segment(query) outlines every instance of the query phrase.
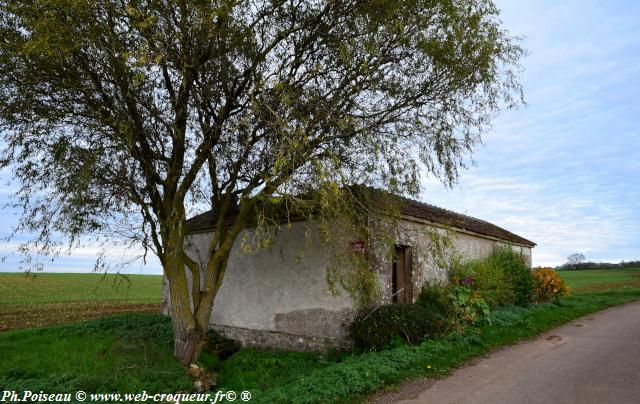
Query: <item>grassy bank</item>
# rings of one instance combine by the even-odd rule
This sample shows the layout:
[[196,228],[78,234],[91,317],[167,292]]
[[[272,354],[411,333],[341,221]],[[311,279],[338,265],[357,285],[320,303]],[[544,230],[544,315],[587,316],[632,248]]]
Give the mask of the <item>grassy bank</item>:
[[[242,366],[223,367],[220,381],[227,389],[250,389],[257,402],[284,402],[303,403],[364,401],[367,395],[385,387],[409,378],[424,377],[440,377],[449,373],[466,361],[500,347],[530,338],[542,332],[588,314],[616,305],[640,299],[640,288],[575,295],[563,301],[561,305],[546,304],[524,308],[507,308],[494,312],[490,317],[491,322],[469,330],[465,335],[454,335],[446,340],[427,341],[415,347],[401,346],[380,352],[373,352],[357,355],[348,355],[337,359],[327,355],[320,355],[314,360],[308,357],[287,356],[281,353],[259,353],[253,354],[249,351],[240,352]],[[310,366],[300,367],[301,361],[307,362]],[[261,369],[259,374],[252,369]]]
[[128,275],[124,276],[93,274],[64,274],[38,273],[34,275],[26,275],[22,273],[0,273],[0,331],[18,328],[26,328],[67,323],[116,313],[136,311],[149,312],[157,311],[162,298],[162,276]]
[[[400,346],[380,352],[357,354],[276,352],[243,349],[224,362],[209,354],[204,355],[203,362],[218,373],[218,382],[223,388],[236,391],[249,390],[253,394],[252,402],[280,402],[313,403],[329,400],[339,402],[365,401],[367,395],[408,378],[442,376],[469,360],[499,347],[526,339],[573,319],[619,304],[640,299],[640,289],[627,288],[622,290],[577,294],[563,301],[561,305],[546,304],[527,308],[507,308],[494,312],[490,318],[491,322],[469,330],[465,335],[453,335],[448,340],[427,341],[417,346]],[[191,390],[192,382],[171,356],[171,325],[165,316],[138,313],[117,315],[113,317],[60,326],[0,333],[0,383],[5,389],[57,391],[80,390],[102,392],[139,392],[143,390],[168,393]]]

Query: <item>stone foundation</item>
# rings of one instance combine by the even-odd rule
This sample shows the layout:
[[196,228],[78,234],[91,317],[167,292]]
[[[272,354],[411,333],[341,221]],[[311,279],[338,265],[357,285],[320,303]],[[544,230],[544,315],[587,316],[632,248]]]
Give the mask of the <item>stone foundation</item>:
[[281,349],[299,351],[317,351],[326,350],[331,348],[344,349],[351,349],[354,342],[347,338],[339,339],[317,337],[265,330],[258,330],[227,326],[210,324],[210,329],[214,330],[227,338],[239,341],[243,347],[253,347],[273,349]]

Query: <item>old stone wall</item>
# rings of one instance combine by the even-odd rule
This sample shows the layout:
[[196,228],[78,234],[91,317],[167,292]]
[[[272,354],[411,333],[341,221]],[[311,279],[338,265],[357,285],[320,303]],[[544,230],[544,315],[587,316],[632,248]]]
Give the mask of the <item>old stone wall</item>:
[[[337,237],[330,245],[322,243],[306,222],[297,222],[281,229],[269,247],[247,253],[243,245],[255,235],[252,229],[244,230],[234,245],[222,284],[215,301],[209,326],[228,337],[241,341],[246,346],[305,350],[332,347],[347,348],[352,345],[346,330],[354,315],[354,304],[348,293],[343,290],[336,296],[329,291],[326,269],[331,262],[333,252],[347,249],[352,238],[339,233],[338,224],[336,228]],[[478,235],[448,230],[412,220],[402,220],[394,224],[390,240],[373,240],[368,251],[369,262],[377,274],[382,293],[381,303],[391,302],[391,259],[389,243],[408,247],[412,268],[411,286],[412,299],[416,299],[425,281],[446,280],[446,260],[453,254],[461,254],[465,259],[483,257],[489,254],[496,245],[505,243]],[[189,255],[204,265],[211,233],[200,233],[190,236]],[[523,254],[531,266],[531,248],[507,244]],[[166,314],[169,301],[168,287],[165,283],[164,310]],[[448,240],[448,248],[438,249],[444,240]]]
[[227,338],[239,341],[244,347],[253,347],[302,351],[312,350],[317,351],[331,348],[348,349],[353,348],[353,342],[347,338],[333,339],[335,338],[325,338],[312,335],[307,335],[295,334],[279,331],[259,330],[211,324],[211,328]]
[[[242,232],[233,247],[221,287],[215,300],[210,325],[247,345],[270,347],[279,346],[294,349],[315,349],[326,346],[346,346],[350,344],[346,328],[353,318],[352,299],[345,290],[334,296],[329,290],[326,275],[326,269],[332,257],[330,246],[320,241],[312,228],[305,222],[294,222],[290,227],[284,226],[273,239],[271,246],[248,253],[245,247],[254,235],[252,228]],[[189,255],[204,264],[208,244],[212,236],[211,232],[190,235]],[[346,248],[348,241],[340,237],[333,241]],[[168,293],[165,287],[165,299],[168,304]]]
[[[438,227],[422,222],[408,219],[404,219],[393,224],[392,236],[396,245],[408,247],[407,251],[411,254],[411,295],[414,302],[425,282],[445,281],[447,277],[447,262],[455,254],[459,255],[463,260],[487,257],[497,245],[506,245],[522,254],[528,266],[531,267],[531,247],[518,245],[493,239],[480,235]],[[388,248],[377,245],[372,254],[375,258],[374,270],[377,272],[382,292],[382,302],[390,302],[392,294],[391,253]]]

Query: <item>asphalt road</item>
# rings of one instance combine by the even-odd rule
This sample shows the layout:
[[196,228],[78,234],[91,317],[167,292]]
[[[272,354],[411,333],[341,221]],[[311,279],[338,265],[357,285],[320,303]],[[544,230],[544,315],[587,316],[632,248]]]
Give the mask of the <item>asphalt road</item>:
[[378,402],[392,403],[475,403],[557,403],[604,404],[640,403],[640,301],[606,310],[577,320],[549,332],[534,340],[503,349],[460,369],[445,379],[433,381],[422,380],[406,383],[400,391],[379,397]]

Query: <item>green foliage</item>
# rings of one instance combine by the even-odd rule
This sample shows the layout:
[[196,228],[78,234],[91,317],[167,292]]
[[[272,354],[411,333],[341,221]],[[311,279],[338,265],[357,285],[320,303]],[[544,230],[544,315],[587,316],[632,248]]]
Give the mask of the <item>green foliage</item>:
[[418,344],[423,340],[437,335],[443,330],[444,322],[436,313],[420,305],[410,304],[389,304],[378,307],[374,310],[364,312],[354,320],[351,326],[351,335],[357,348],[379,350],[391,343],[395,337],[399,337],[403,340],[412,345]]
[[445,263],[447,270],[447,274],[449,282],[455,283],[459,279],[463,279],[469,276],[475,275],[475,270],[474,266],[475,261],[471,260],[472,261],[467,260],[460,254],[454,251]]
[[333,254],[330,263],[326,269],[326,277],[329,290],[336,296],[339,292],[338,286],[341,286],[351,297],[356,308],[368,307],[378,300],[380,293],[380,288],[377,275],[372,269],[371,263],[367,261],[364,254],[347,251],[340,251]]
[[450,329],[461,330],[467,325],[476,323],[477,321],[491,312],[489,304],[485,300],[478,291],[473,288],[473,279],[470,275],[466,275],[462,280],[455,278],[455,282],[446,284],[436,283],[425,283],[416,301],[417,304],[429,309],[443,319]]
[[478,292],[473,290],[471,285],[461,284],[453,284],[449,294],[449,298],[453,307],[454,318],[469,324],[473,324],[482,317],[487,316],[490,312],[490,308],[486,301],[482,298]]
[[486,299],[492,307],[510,304],[514,299],[514,294],[504,271],[503,268],[487,258],[483,259],[479,259],[468,261],[465,265],[469,273],[471,273],[476,281],[474,286]]
[[497,266],[503,268],[507,282],[511,285],[511,289],[513,293],[513,304],[523,306],[530,303],[534,285],[531,271],[525,263],[521,254],[517,253],[508,247],[498,247],[492,253],[489,258]]
[[533,287],[533,280],[530,271],[521,255],[507,246],[497,246],[485,259],[477,259],[453,266],[454,270],[450,273],[450,277],[454,283],[465,276],[472,276],[474,280],[474,289],[493,307],[509,305],[524,305],[529,304]]
[[422,306],[441,317],[442,319],[447,320],[453,318],[453,308],[449,296],[450,285],[443,284],[438,282],[425,282],[416,300],[415,304]]
[[[466,3],[413,0],[354,4],[345,1],[293,3],[199,2],[196,6],[167,1],[133,4],[127,2],[19,1],[0,3],[0,108],[0,131],[7,146],[0,157],[0,166],[17,165],[14,174],[20,182],[21,207],[26,209],[21,225],[38,232],[41,242],[52,241],[46,230],[74,237],[113,227],[114,218],[124,221],[149,237],[149,243],[164,244],[167,240],[155,240],[164,221],[184,220],[185,208],[213,199],[223,215],[228,211],[230,193],[243,196],[239,202],[242,207],[277,197],[295,201],[290,191],[325,182],[382,184],[400,192],[415,190],[420,166],[449,184],[456,179],[466,154],[474,149],[499,107],[519,105],[522,97],[518,76],[520,59],[524,53],[517,39],[501,28],[498,9],[488,0]],[[345,80],[334,80],[336,72]],[[34,192],[45,187],[48,193]]]

